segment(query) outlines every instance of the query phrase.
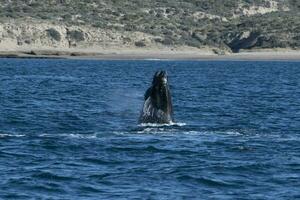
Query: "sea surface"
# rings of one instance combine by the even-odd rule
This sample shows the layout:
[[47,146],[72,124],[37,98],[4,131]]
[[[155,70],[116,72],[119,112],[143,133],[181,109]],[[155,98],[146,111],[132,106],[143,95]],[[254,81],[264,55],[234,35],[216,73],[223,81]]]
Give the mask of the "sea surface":
[[[0,59],[0,199],[242,199],[300,199],[300,62],[180,61],[117,61],[46,59]],[[170,125],[138,125],[137,120],[142,107],[144,93],[151,83],[153,74],[159,69],[167,70],[173,99],[175,122]]]

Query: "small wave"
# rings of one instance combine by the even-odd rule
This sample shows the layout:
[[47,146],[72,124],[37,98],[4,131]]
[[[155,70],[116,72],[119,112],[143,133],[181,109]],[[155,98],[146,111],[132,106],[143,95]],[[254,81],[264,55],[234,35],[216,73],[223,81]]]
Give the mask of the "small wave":
[[22,194],[19,194],[8,192],[7,193],[9,194],[3,194],[2,193],[1,198],[6,199],[29,199],[33,197],[31,196],[26,195]]
[[71,138],[86,139],[93,139],[97,138],[97,134],[41,134],[38,136],[43,137],[50,137],[48,138],[57,137],[64,137]]
[[186,131],[184,132],[183,133],[183,134],[188,135],[197,135],[204,134],[208,134],[208,132],[202,131]]
[[96,186],[92,186],[88,185],[90,186],[80,186],[79,189],[80,190],[84,193],[90,193],[88,192],[95,193],[104,192],[104,191],[100,189],[95,187]]
[[[170,128],[161,126],[152,126],[154,127],[145,126],[143,129],[135,131],[137,132],[135,133],[142,134],[179,134],[195,136],[198,135],[221,135],[234,136],[238,136],[242,135],[242,133],[231,131],[212,131],[198,130],[200,131],[192,130],[182,130],[174,128]],[[125,133],[126,132],[121,133],[124,135]]]
[[236,131],[226,131],[221,133],[228,135],[232,135],[237,136],[242,135],[240,132]]
[[61,175],[55,174],[51,172],[42,171],[32,175],[33,178],[35,178],[47,180],[64,181],[75,180],[75,178],[63,175]]
[[191,130],[193,131],[188,131],[184,132],[184,134],[189,135],[222,135],[235,136],[239,136],[243,134],[237,131],[208,131],[204,130],[200,131]]
[[62,136],[67,137],[75,138],[84,139],[93,139],[97,138],[97,134],[62,134]]
[[109,165],[116,164],[114,165],[121,164],[122,164],[122,162],[117,160],[107,160],[100,158],[95,158],[90,157],[86,158],[82,158],[81,160],[82,162],[95,164],[102,165],[107,165],[111,164]]
[[54,188],[45,184],[38,184],[40,185],[35,184],[29,187],[30,190],[40,191],[38,192],[42,192],[41,191],[49,193],[49,192],[54,193],[66,193],[66,192],[62,187],[58,188]]
[[210,177],[196,177],[189,175],[182,175],[177,177],[180,181],[194,181],[198,183],[204,184],[210,186],[212,186],[217,187],[215,186],[222,187],[228,187],[233,185],[232,183],[224,181],[224,180],[214,178]]
[[11,137],[25,137],[25,135],[23,134],[8,134],[2,133],[4,134],[0,134],[0,138]]
[[132,133],[128,131],[113,131],[112,133],[115,135],[120,135],[121,136],[126,135]]

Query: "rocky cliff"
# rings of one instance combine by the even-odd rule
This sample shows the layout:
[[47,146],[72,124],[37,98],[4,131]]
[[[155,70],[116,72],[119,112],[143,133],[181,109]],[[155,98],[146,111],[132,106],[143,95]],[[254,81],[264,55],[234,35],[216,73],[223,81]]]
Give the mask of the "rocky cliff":
[[169,0],[165,1],[135,0],[118,1],[112,0],[90,0],[85,2],[77,0],[52,0],[44,2],[35,0],[19,0],[13,1],[8,0],[0,2],[0,50],[40,49],[55,48],[65,49],[74,48],[86,49],[97,48],[173,48],[185,46],[196,48],[215,48],[217,53],[228,52],[238,52],[243,49],[284,48],[298,49],[300,45],[300,2],[293,0],[286,1],[282,0],[230,0],[223,2],[216,0],[205,0],[185,1]]
[[140,32],[117,31],[113,30],[103,29],[87,26],[80,26],[61,24],[60,25],[47,22],[48,21],[41,21],[28,19],[26,20],[10,20],[0,24],[0,50],[17,50],[33,48],[34,49],[40,49],[57,48],[61,49],[76,48],[82,49],[87,48],[100,48],[141,47],[148,46],[150,47],[154,45],[157,38],[152,35]]

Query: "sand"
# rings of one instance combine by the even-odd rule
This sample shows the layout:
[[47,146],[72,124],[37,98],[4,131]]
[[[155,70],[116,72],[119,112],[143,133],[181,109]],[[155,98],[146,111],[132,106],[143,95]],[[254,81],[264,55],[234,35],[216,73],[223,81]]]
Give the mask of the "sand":
[[89,59],[112,60],[232,60],[236,61],[240,60],[247,61],[247,60],[252,61],[256,60],[259,61],[267,60],[282,61],[300,61],[300,51],[281,49],[262,50],[236,53],[228,53],[225,55],[219,55],[208,49],[171,49],[150,49],[136,48],[130,49],[126,48],[114,49],[102,48],[100,49],[32,49],[10,50],[0,50],[0,57],[5,58],[35,58],[80,59]]

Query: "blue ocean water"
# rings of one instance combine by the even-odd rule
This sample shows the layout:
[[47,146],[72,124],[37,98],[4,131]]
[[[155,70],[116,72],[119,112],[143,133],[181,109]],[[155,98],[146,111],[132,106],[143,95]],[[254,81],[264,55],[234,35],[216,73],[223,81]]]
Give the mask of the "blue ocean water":
[[[5,59],[0,60],[0,199],[194,199],[300,199],[300,62],[176,61],[113,61]],[[154,72],[159,69],[167,70],[173,99],[175,124],[168,126],[139,126],[137,121],[143,102],[143,94],[150,85]]]

